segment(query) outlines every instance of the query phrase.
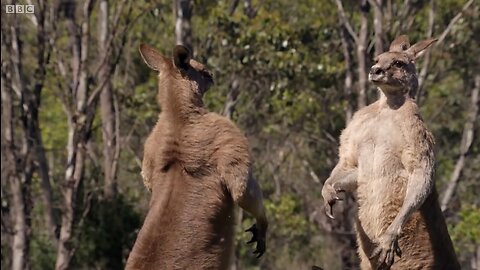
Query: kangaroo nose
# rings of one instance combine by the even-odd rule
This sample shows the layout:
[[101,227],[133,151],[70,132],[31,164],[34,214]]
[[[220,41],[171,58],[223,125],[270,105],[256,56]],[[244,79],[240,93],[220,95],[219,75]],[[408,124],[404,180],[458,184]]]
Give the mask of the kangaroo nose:
[[371,69],[370,74],[373,74],[378,75],[383,74],[384,71],[379,67],[373,66]]

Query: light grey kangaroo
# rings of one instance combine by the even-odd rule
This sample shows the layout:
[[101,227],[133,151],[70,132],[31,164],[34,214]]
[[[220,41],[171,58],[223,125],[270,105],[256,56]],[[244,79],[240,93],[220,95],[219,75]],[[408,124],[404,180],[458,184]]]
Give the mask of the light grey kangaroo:
[[369,74],[369,80],[377,86],[380,91],[380,98],[372,104],[359,110],[342,133],[340,140],[339,161],[322,189],[327,215],[333,218],[332,207],[339,198],[339,192],[356,192],[358,201],[358,215],[356,227],[358,250],[361,260],[361,269],[460,269],[438,200],[433,177],[434,171],[434,138],[425,126],[414,98],[418,87],[415,60],[430,46],[437,40],[428,39],[410,46],[408,37],[404,35],[396,38],[390,46],[389,51],[377,56]]

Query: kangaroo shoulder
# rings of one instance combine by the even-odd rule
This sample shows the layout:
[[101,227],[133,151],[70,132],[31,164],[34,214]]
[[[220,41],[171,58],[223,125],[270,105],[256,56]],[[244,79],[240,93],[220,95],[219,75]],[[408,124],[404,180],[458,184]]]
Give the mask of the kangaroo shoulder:
[[351,121],[349,125],[354,126],[362,123],[366,120],[370,119],[371,118],[378,113],[379,109],[379,106],[378,101],[369,105],[358,110],[353,116]]
[[206,117],[207,124],[213,132],[215,132],[213,145],[215,149],[216,155],[217,157],[221,157],[223,159],[242,160],[246,162],[250,159],[250,154],[248,141],[244,134],[241,131],[232,121],[227,118],[214,113],[209,113]]
[[347,138],[348,137],[353,136],[357,133],[365,128],[365,124],[371,119],[375,116],[379,109],[378,106],[378,102],[375,102],[357,111],[353,116],[351,120],[347,125],[345,129],[342,132],[341,136],[341,140],[346,140]]
[[422,142],[432,147],[434,143],[434,138],[432,134],[428,129],[420,113],[418,106],[412,101],[406,103],[402,115],[400,115],[401,119],[399,119],[403,125],[404,132],[407,140],[411,140],[415,142]]
[[207,114],[205,119],[206,123],[215,133],[216,139],[223,142],[242,143],[242,144],[248,142],[245,136],[237,126],[229,119],[223,116],[213,113]]

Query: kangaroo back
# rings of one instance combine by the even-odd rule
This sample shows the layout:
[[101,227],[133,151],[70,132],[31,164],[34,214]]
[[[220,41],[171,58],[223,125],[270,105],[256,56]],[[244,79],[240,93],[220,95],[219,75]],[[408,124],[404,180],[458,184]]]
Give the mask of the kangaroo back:
[[152,198],[150,204],[150,208],[133,250],[148,251],[138,255],[132,252],[127,269],[187,269],[191,268],[212,269],[223,269],[227,267],[229,254],[232,247],[233,227],[234,220],[233,213],[233,201],[229,193],[217,178],[211,175],[193,178],[177,165],[172,166],[161,181],[154,181],[152,187]]

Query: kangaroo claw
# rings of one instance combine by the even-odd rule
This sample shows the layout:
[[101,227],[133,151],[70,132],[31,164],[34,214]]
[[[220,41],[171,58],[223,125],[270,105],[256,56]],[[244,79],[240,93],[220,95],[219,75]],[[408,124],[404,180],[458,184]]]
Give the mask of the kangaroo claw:
[[247,244],[251,244],[252,243],[257,242],[256,248],[253,254],[255,254],[257,258],[260,258],[264,253],[266,249],[265,236],[266,232],[263,231],[257,228],[256,224],[254,224],[248,229],[244,232],[251,232],[252,236],[251,240],[247,242]]

